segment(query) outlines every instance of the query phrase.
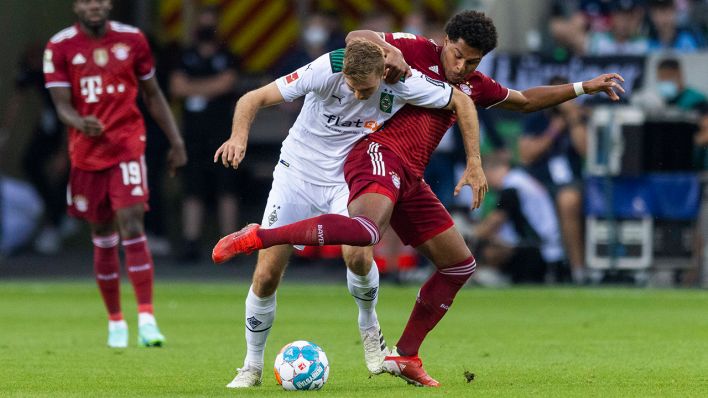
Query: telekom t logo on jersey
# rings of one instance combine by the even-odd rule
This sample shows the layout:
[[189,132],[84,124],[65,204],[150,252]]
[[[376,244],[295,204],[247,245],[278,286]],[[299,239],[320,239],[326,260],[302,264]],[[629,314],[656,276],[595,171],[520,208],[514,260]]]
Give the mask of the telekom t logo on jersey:
[[95,103],[99,101],[98,96],[103,93],[102,82],[101,76],[89,76],[80,78],[81,95],[85,97],[86,103]]
[[99,96],[105,92],[108,94],[113,94],[114,92],[121,93],[125,92],[125,84],[109,85],[104,89],[101,76],[87,76],[80,79],[81,94],[85,99],[85,103],[95,103],[99,101]]

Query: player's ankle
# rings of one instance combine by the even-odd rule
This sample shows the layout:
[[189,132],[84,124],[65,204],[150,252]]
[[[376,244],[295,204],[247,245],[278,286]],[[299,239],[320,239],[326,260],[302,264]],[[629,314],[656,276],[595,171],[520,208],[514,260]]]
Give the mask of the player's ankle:
[[138,317],[138,322],[139,326],[142,326],[146,324],[156,324],[156,322],[155,318],[153,314],[149,312],[139,312]]

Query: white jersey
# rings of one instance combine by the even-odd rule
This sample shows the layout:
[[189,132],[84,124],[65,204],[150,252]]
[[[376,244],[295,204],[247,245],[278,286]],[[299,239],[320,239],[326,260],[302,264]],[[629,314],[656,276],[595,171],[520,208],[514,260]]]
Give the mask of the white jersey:
[[343,167],[346,157],[354,145],[366,135],[380,129],[384,122],[407,103],[428,108],[445,108],[451,100],[453,88],[446,83],[430,79],[414,69],[413,76],[391,85],[382,82],[377,91],[366,100],[358,100],[346,83],[341,70],[345,50],[341,49],[321,56],[311,63],[290,74],[277,79],[276,83],[284,99],[289,102],[305,95],[305,102],[297,119],[283,143],[278,167],[284,167],[296,176],[310,183],[323,186],[344,184]]

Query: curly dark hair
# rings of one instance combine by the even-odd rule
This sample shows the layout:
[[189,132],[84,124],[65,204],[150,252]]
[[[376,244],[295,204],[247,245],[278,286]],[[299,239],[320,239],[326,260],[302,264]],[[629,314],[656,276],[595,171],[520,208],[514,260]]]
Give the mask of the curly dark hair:
[[462,11],[451,18],[447,23],[445,27],[445,32],[451,41],[456,41],[461,37],[467,45],[471,47],[479,50],[485,55],[494,49],[497,45],[497,31],[491,18],[487,17],[484,13],[475,11]]

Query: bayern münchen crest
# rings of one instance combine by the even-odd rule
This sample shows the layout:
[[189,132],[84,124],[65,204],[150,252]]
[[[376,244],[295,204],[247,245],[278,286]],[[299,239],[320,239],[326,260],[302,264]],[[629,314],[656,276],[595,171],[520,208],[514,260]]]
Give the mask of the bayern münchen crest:
[[116,43],[111,49],[111,51],[116,59],[122,61],[126,60],[128,58],[129,54],[130,47],[125,44],[121,43]]
[[390,172],[391,178],[394,185],[398,190],[400,187],[400,177],[394,172]]

